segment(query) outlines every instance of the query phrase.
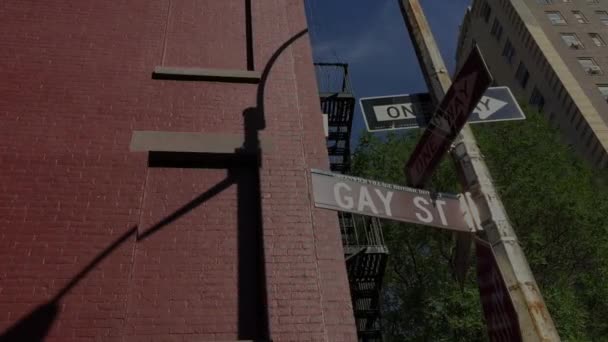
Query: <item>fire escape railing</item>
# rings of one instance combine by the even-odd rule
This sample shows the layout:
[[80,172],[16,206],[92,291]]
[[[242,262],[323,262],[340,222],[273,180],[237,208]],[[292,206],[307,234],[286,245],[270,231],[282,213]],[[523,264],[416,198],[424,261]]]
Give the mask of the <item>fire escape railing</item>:
[[[354,215],[350,213],[338,212],[355,319],[357,327],[358,338],[360,342],[382,342],[380,299],[382,282],[389,254],[385,244],[380,221],[376,218]],[[350,171],[351,154],[350,143],[352,124],[356,101],[349,81],[347,64],[339,63],[315,63],[315,68],[320,94],[321,109],[327,117],[328,127],[327,146],[331,171],[346,174]]]

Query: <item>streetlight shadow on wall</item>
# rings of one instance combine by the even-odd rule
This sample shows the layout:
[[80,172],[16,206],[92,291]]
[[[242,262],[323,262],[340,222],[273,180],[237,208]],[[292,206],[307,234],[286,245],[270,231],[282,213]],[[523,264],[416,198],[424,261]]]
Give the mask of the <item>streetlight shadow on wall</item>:
[[[233,154],[212,154],[168,152],[149,152],[148,167],[211,168],[227,169],[229,175],[223,180],[181,207],[149,228],[138,234],[138,227],[134,225],[101,252],[49,301],[37,307],[6,330],[0,336],[0,342],[27,341],[43,341],[59,314],[59,305],[62,298],[66,295],[92,270],[117,248],[135,236],[135,243],[139,243],[212,198],[233,184],[237,184],[238,294],[238,338],[259,341],[269,341],[270,339],[263,236],[260,173],[262,155],[259,140],[259,131],[265,129],[264,108],[264,98],[265,86],[272,67],[283,51],[298,39],[307,33],[307,28],[296,34],[279,47],[265,65],[257,90],[256,107],[244,109],[243,114],[245,136],[244,145]],[[248,33],[248,70],[253,68],[252,39]],[[251,18],[248,17],[248,31],[250,33]],[[250,10],[250,0],[246,0],[246,4]]]

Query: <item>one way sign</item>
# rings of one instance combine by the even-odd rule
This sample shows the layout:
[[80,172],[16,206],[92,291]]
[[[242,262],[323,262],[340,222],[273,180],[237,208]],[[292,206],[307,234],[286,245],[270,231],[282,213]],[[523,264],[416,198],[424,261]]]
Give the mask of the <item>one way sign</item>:
[[[425,127],[433,113],[434,109],[431,98],[427,92],[418,94],[408,94],[362,98],[360,100],[363,115],[368,131],[372,132],[390,130],[398,130]],[[472,123],[519,120],[525,120],[525,116],[508,87],[501,86],[488,88],[470,116],[467,122]]]
[[486,91],[469,118],[468,123],[492,122],[499,121],[522,120],[526,119],[525,115],[518,104],[509,88],[500,86],[502,87],[489,87]]

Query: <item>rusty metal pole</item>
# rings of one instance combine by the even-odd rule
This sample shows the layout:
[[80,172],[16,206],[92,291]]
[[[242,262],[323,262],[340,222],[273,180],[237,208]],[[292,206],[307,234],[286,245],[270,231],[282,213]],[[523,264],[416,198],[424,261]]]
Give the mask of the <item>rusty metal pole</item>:
[[[494,186],[488,169],[480,152],[471,129],[467,124],[455,142],[451,154],[461,179],[462,186],[473,201],[478,212],[478,218],[487,239],[492,245],[500,271],[504,278],[516,311],[522,335],[524,341],[559,341],[560,339],[525,256],[507,216],[505,209]],[[408,30],[417,54],[429,91],[437,103],[441,100],[451,85],[451,80],[422,9],[418,0],[398,0]]]

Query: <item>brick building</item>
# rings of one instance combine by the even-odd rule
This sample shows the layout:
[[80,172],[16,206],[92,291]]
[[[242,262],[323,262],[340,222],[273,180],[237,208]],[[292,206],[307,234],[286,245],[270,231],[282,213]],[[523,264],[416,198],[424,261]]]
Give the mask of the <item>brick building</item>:
[[313,208],[310,195],[309,168],[328,169],[327,151],[302,1],[252,0],[196,1],[192,0],[62,1],[3,0],[0,4],[0,141],[0,341],[214,341],[261,340],[288,341],[356,341],[356,332],[337,214]]
[[459,65],[463,63],[474,42],[479,46],[497,84],[509,86],[519,100],[539,109],[551,123],[560,130],[565,141],[573,145],[576,151],[598,169],[608,167],[608,45],[608,5],[605,1],[593,0],[472,0],[463,20],[460,32],[456,59]]

